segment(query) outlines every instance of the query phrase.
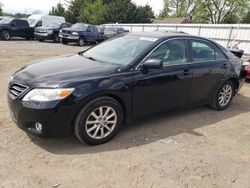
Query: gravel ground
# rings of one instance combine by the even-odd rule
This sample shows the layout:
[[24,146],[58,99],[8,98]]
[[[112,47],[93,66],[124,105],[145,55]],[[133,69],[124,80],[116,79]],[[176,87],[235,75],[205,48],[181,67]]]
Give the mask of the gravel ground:
[[52,56],[76,52],[83,49],[74,45],[68,46],[50,43],[41,43],[34,41],[14,40],[16,41],[0,41],[0,165],[0,187],[14,188],[19,187],[86,187],[103,187],[107,188],[116,187],[166,188],[193,187],[250,188],[250,83],[245,83],[242,89],[234,99],[232,104],[227,110],[219,112],[206,107],[197,108],[192,110],[161,115],[136,122],[124,127],[114,140],[106,144],[93,147],[80,144],[73,136],[59,139],[41,139],[28,136],[15,125],[10,117],[6,99],[8,79],[14,71],[36,60]]

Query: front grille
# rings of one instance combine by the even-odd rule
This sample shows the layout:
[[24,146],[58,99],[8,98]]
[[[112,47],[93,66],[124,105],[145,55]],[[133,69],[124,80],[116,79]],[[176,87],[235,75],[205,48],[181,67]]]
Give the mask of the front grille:
[[20,84],[19,84],[14,83],[10,85],[9,88],[9,94],[12,99],[15,99],[19,96],[27,89],[29,88],[26,86],[24,86]]
[[67,34],[71,34],[71,31],[63,30],[63,33]]

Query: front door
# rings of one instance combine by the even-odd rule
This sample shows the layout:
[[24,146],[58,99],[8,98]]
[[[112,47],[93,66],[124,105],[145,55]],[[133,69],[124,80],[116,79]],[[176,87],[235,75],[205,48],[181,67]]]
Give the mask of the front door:
[[188,104],[189,95],[191,86],[192,78],[192,72],[189,66],[187,52],[187,41],[184,39],[170,39],[165,42],[157,47],[146,59],[159,59],[163,60],[164,64],[163,69],[149,69],[145,73],[140,67],[134,71],[133,78],[133,110],[134,116],[139,116],[173,109],[182,107]]

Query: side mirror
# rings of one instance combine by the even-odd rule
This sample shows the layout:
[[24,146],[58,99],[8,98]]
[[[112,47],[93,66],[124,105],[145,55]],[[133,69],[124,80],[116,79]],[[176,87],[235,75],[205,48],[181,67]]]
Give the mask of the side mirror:
[[146,60],[144,63],[143,61],[142,67],[145,69],[162,69],[163,67],[163,61],[159,59],[150,59]]

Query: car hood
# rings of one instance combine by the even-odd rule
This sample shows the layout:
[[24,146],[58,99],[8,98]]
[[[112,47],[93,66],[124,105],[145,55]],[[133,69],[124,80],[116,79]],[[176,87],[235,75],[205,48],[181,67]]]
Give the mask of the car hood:
[[73,32],[75,31],[78,32],[83,30],[79,30],[70,28],[64,28],[63,31],[69,31]]
[[41,61],[24,67],[15,73],[13,77],[13,82],[22,84],[31,87],[58,87],[59,84],[79,81],[102,76],[109,75],[115,71],[119,66],[114,64],[103,63],[85,58],[79,54],[75,54],[73,55],[69,55],[56,57]]

